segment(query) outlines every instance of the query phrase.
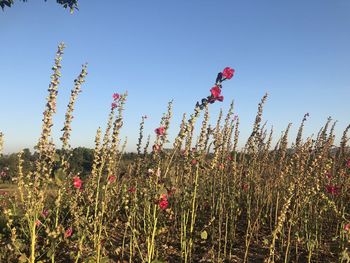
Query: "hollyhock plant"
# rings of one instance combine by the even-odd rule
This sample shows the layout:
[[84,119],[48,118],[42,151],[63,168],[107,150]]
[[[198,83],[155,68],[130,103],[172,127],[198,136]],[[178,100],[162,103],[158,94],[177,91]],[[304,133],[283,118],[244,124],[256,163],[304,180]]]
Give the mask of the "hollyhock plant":
[[227,67],[223,70],[222,75],[225,79],[231,79],[233,76],[235,71],[233,71],[235,70],[229,67]]
[[76,175],[73,179],[73,184],[74,188],[79,189],[81,189],[82,185],[82,180],[77,176]]

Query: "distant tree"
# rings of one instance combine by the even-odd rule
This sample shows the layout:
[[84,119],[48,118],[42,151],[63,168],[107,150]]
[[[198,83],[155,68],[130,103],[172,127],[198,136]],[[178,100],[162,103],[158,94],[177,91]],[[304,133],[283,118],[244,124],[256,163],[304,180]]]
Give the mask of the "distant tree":
[[[61,5],[65,8],[69,8],[71,12],[71,13],[76,9],[78,9],[78,0],[56,0],[57,3]],[[4,10],[5,7],[10,7],[14,4],[14,0],[0,0],[0,7]],[[18,1],[26,2],[29,0],[20,0]],[[44,0],[45,2],[48,0]]]

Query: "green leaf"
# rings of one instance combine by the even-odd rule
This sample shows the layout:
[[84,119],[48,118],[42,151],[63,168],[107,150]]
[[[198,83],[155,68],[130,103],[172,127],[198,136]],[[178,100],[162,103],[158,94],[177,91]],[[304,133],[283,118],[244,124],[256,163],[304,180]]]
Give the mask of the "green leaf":
[[201,239],[206,240],[208,238],[208,234],[206,230],[205,230],[201,232]]

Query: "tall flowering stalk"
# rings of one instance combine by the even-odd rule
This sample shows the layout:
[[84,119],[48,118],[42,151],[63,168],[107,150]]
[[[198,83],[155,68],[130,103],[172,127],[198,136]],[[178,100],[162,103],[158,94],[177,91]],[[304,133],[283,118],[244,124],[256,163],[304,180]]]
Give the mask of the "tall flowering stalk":
[[61,138],[60,139],[62,142],[62,149],[64,150],[68,150],[71,148],[69,144],[70,135],[71,129],[71,123],[73,119],[73,115],[74,107],[76,100],[78,96],[81,91],[81,85],[85,82],[85,78],[87,74],[87,64],[84,64],[80,73],[78,76],[74,81],[74,87],[71,91],[70,101],[69,101],[66,112],[65,117],[64,127],[62,128],[63,134]]
[[0,157],[2,154],[4,142],[4,135],[1,131],[0,134]]

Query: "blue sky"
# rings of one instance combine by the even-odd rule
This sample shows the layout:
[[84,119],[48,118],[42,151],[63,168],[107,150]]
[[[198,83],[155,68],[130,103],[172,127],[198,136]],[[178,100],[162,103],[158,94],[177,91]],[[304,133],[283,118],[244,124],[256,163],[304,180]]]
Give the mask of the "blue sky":
[[31,1],[25,3],[16,3],[13,7],[0,12],[0,125],[0,129],[5,135],[5,152],[13,152],[22,148],[34,146],[40,134],[42,114],[44,108],[54,55],[59,42],[64,41],[67,47],[62,62],[62,77],[58,100],[58,111],[55,117],[54,136],[57,142],[60,136],[65,110],[74,79],[80,71],[81,64],[88,62],[88,75],[75,108],[71,145],[92,147],[96,130],[100,126],[104,129],[110,105],[112,93],[128,91],[129,95],[126,107],[122,137],[128,136],[128,151],[134,150],[138,136],[138,126],[142,115],[149,115],[145,126],[146,134],[153,134],[170,99],[174,100],[173,118],[170,133],[170,139],[175,137],[183,112],[191,113],[196,101],[208,95],[217,73],[227,66],[233,67],[236,71],[235,77],[223,85],[224,102],[211,105],[210,110],[213,124],[220,108],[227,110],[231,101],[235,100],[235,110],[241,120],[241,146],[250,133],[259,101],[266,91],[270,95],[265,107],[264,120],[274,127],[276,139],[287,125],[292,122],[291,140],[295,139],[297,130],[304,113],[309,112],[310,116],[305,129],[305,137],[317,133],[329,115],[338,120],[337,133],[339,138],[350,121],[349,115],[350,79],[350,4],[349,0],[245,1],[222,0],[130,1],[108,0],[97,6],[98,1],[79,1],[80,10],[72,15],[53,1]]

